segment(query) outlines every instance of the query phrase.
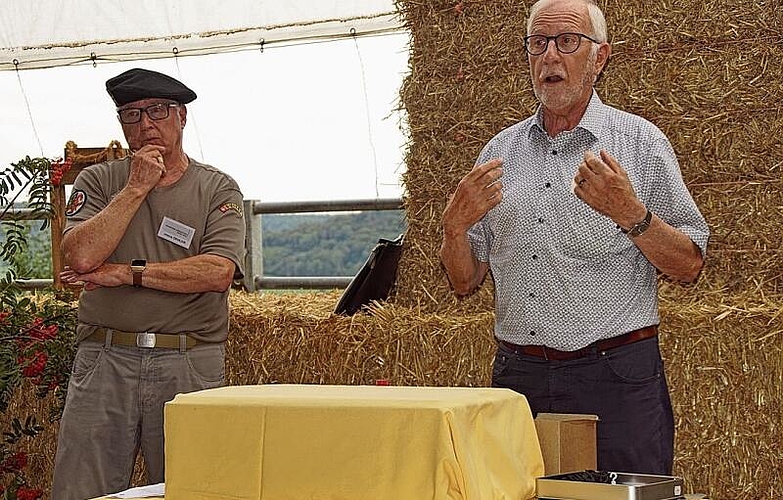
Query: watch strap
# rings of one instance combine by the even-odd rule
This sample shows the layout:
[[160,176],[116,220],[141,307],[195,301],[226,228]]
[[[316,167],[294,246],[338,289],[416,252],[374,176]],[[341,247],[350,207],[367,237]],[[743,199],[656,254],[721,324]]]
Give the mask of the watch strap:
[[632,238],[639,236],[649,228],[652,218],[652,212],[648,209],[643,220],[636,223],[630,228],[627,230],[621,230],[625,233]]
[[147,263],[145,259],[133,259],[131,262],[132,283],[134,287],[142,287],[142,275],[145,269]]
[[138,287],[142,286],[142,274],[143,270],[134,270],[136,269],[132,270],[132,275],[133,285],[134,287]]

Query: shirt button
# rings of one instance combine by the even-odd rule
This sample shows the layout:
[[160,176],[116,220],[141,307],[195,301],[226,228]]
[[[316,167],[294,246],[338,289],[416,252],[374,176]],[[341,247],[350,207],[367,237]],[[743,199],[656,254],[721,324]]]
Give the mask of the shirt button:
[[550,188],[551,187],[551,183],[547,182],[545,185],[546,188]]
[[532,336],[535,336],[536,334],[536,332],[534,331],[530,331],[530,333],[528,333]]
[[529,293],[529,298],[535,298],[535,294],[533,293]]
[[543,224],[544,220],[543,218],[538,218],[538,222]]
[[532,259],[535,260],[537,260],[538,256],[537,258],[537,255],[533,254],[535,255],[532,255]]
[[552,150],[552,155],[557,155],[558,151],[557,153],[557,150]]

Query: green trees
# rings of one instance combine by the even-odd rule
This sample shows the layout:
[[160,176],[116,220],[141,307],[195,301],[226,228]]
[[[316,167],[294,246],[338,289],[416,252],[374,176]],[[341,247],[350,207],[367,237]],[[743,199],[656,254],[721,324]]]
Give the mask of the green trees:
[[398,211],[371,211],[354,213],[299,215],[264,215],[263,220],[264,276],[352,276],[359,270],[379,238],[393,239],[406,230],[403,212]]

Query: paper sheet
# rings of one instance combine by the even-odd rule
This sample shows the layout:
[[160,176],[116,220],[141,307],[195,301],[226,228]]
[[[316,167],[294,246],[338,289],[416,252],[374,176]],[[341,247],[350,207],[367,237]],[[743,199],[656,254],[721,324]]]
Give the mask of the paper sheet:
[[107,498],[130,499],[135,498],[164,497],[164,483],[155,484],[132,488],[124,491],[108,495]]

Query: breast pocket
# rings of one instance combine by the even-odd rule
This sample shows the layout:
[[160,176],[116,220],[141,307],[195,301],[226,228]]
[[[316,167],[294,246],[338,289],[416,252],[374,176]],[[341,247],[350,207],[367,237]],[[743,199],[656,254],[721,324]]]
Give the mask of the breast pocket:
[[607,255],[619,252],[628,244],[627,238],[620,231],[611,219],[597,212],[581,200],[574,196],[562,205],[560,230],[557,231],[557,239],[560,245],[560,250],[565,257],[586,261],[605,259]]

